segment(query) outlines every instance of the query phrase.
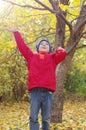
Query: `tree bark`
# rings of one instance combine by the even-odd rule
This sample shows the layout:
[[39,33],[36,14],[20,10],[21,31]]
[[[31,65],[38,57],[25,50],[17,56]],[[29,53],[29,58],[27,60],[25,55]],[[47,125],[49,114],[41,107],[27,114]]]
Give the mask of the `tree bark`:
[[[53,102],[52,111],[51,121],[53,122],[60,123],[62,122],[62,114],[63,110],[64,98],[64,83],[66,78],[67,72],[68,74],[69,67],[71,63],[73,56],[76,50],[76,47],[80,40],[80,35],[82,34],[85,24],[85,22],[84,22],[86,19],[83,19],[81,23],[81,19],[78,19],[76,25],[76,27],[73,31],[72,29],[72,34],[71,34],[69,39],[68,46],[66,46],[67,51],[68,49],[68,54],[65,60],[60,64],[59,65],[57,68],[56,72],[57,76],[57,89],[55,93],[54,94]],[[62,21],[58,21],[61,20],[57,18],[57,22],[56,29],[57,29],[56,34],[56,39],[57,43],[56,43],[58,47],[60,44],[61,47],[60,41],[64,41],[64,37],[62,37],[66,34],[64,34],[64,29],[66,28],[61,28],[65,26]],[[86,6],[82,6],[80,14],[80,17],[85,15],[86,10]],[[80,25],[83,23],[83,26]],[[58,26],[61,25],[63,26]],[[76,31],[76,35],[75,33]],[[62,32],[62,35],[61,34]],[[58,44],[59,42],[59,45]]]
[[52,107],[51,122],[56,122],[61,123],[62,121],[62,114],[63,110],[64,98],[64,84],[68,70],[69,70],[69,68],[72,58],[72,56],[67,56],[65,60],[60,64],[58,66],[56,70],[57,78],[57,90],[54,94],[53,103]]

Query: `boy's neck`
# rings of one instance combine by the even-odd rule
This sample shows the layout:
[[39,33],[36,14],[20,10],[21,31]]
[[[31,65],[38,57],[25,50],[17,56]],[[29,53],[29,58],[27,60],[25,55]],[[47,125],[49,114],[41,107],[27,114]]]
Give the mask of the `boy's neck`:
[[40,51],[39,54],[48,54],[48,52],[44,52]]
[[49,53],[45,52],[39,52],[40,59],[44,60],[42,59],[44,59],[44,55]]

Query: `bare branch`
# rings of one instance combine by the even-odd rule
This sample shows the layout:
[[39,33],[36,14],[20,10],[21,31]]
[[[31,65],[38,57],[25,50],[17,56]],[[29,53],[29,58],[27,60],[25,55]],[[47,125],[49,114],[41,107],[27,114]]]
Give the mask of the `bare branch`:
[[4,1],[9,3],[13,5],[20,6],[18,7],[30,8],[38,10],[47,10],[44,8],[40,8],[30,5],[22,5],[8,0],[4,0]]
[[84,34],[85,36],[86,32],[86,31],[82,33],[80,37],[80,38],[83,37]]
[[66,13],[72,16],[76,16],[77,18],[78,15],[70,13],[71,12],[66,11]]
[[35,42],[39,39],[43,37],[46,37],[50,35],[55,35],[55,32],[51,33],[45,34],[43,34],[35,38],[36,39],[28,43],[31,44]]
[[[83,19],[78,19],[78,20],[75,26],[74,27],[73,38],[72,36],[73,40],[73,44],[70,45],[70,46],[67,53],[68,54],[75,48],[76,50],[76,47],[80,40],[84,34],[86,32],[83,33],[84,28],[86,23],[86,18],[81,18]],[[78,16],[83,16],[85,13],[86,9],[86,5],[82,5],[81,12],[80,10],[80,15]],[[71,43],[71,39],[70,38],[70,43]]]
[[79,16],[72,20],[71,23],[76,20],[79,19],[86,17],[86,15],[81,15],[83,16]]
[[[68,48],[67,54],[69,54],[74,48],[74,47],[78,48],[76,46],[78,42],[79,44],[80,39],[83,37],[84,39],[83,35],[86,34],[86,31],[82,33],[81,34],[74,43],[70,48],[69,50]],[[86,45],[86,44],[82,44],[85,45]]]
[[86,18],[79,26],[77,30],[76,29],[75,33],[76,35],[78,31],[79,33],[79,29],[80,30],[84,27],[86,23]]
[[[86,23],[86,11],[86,5],[82,5],[81,10],[79,16],[80,17],[81,17],[83,18],[78,19],[76,24],[74,28],[74,32],[76,36],[80,35],[80,32],[81,34],[83,30]],[[84,16],[85,16],[84,18],[83,16]]]
[[14,5],[26,8],[30,8],[40,10],[47,10],[51,12],[52,13],[57,13],[55,11],[44,4],[38,0],[33,0],[35,1],[43,7],[45,8],[40,8],[32,6],[33,5],[30,5],[26,4],[28,5],[23,5],[13,2],[9,0],[4,0],[4,1]]
[[44,8],[52,13],[55,13],[54,10],[44,4],[40,1],[39,0],[35,0],[37,3],[44,7]]
[[77,46],[76,49],[80,49],[86,47],[86,44],[82,44],[81,46]]
[[76,46],[78,42],[79,44],[80,38],[79,36],[77,39],[73,44],[74,45],[71,45],[69,49],[67,51],[67,56]]

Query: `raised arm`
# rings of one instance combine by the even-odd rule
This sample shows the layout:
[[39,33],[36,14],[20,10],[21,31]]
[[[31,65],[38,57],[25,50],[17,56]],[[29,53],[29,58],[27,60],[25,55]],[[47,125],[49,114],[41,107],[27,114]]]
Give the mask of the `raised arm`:
[[19,50],[24,57],[27,61],[31,59],[33,55],[33,53],[30,49],[26,44],[24,41],[24,40],[21,35],[20,32],[19,33],[16,29],[10,28],[9,27],[9,31],[13,32],[17,45]]
[[56,52],[54,56],[55,63],[58,64],[65,59],[66,55],[66,50],[60,47],[59,46],[56,50]]

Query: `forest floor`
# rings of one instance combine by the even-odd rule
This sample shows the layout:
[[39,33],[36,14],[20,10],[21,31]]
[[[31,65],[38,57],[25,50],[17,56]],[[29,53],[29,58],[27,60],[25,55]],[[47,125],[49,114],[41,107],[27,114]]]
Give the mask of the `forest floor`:
[[[29,103],[27,102],[12,103],[8,103],[4,102],[6,103],[0,103],[0,130],[29,130],[28,123],[29,125]],[[49,130],[86,130],[86,102],[84,101],[85,102],[71,101],[67,101],[64,103],[63,118],[63,123],[57,123],[59,124],[53,123],[51,123],[51,129]],[[41,120],[40,115],[39,113],[39,121],[41,125]]]

